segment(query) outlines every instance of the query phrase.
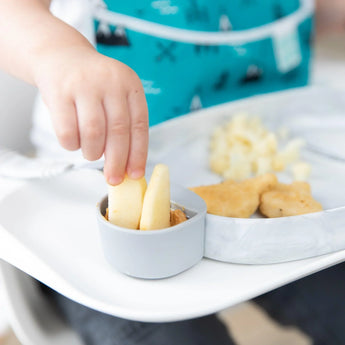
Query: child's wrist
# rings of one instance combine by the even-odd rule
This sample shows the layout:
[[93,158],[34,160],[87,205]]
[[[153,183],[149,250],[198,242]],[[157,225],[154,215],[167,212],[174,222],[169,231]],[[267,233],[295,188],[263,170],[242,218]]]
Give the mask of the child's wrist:
[[[37,86],[39,86],[40,81],[42,73],[55,71],[59,73],[58,68],[63,64],[68,64],[70,57],[70,52],[74,50],[75,51],[80,51],[80,54],[86,56],[88,52],[96,52],[94,48],[87,40],[83,38],[80,42],[76,41],[66,42],[60,45],[47,45],[43,44],[40,46],[36,46],[33,50],[31,56],[30,68],[33,82]],[[79,57],[82,59],[83,57]]]
[[29,62],[32,76],[34,82],[37,82],[36,77],[40,74],[41,68],[50,62],[48,61],[57,61],[56,57],[59,56],[63,57],[64,53],[75,49],[95,50],[91,43],[79,32],[74,28],[55,17],[50,12],[43,20],[46,28],[44,35],[33,36],[33,40],[30,42],[30,46],[28,54],[30,58]]

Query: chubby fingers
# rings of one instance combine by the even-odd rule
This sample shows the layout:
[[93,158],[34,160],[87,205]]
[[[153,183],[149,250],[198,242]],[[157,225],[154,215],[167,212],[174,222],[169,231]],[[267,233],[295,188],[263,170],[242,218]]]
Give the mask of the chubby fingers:
[[112,185],[116,185],[122,182],[125,174],[127,165],[130,141],[130,119],[127,98],[126,94],[124,93],[118,93],[106,96],[104,100],[104,107],[106,114],[106,140],[104,153],[105,157],[104,175],[108,183]]
[[130,142],[127,168],[127,172],[130,177],[134,179],[140,178],[144,175],[148,149],[148,112],[145,94],[140,82],[128,95],[128,104],[130,115]]
[[78,115],[78,123],[80,139],[80,144],[84,158],[91,161],[99,159],[103,154],[105,148],[106,132],[106,123],[105,114],[102,102],[99,98],[93,97],[86,98],[85,96],[77,99],[76,104]]
[[62,147],[68,150],[76,150],[80,148],[80,142],[78,122],[76,108],[73,100],[71,99],[63,102],[55,102],[51,104],[50,108],[50,112],[53,126],[59,142]]

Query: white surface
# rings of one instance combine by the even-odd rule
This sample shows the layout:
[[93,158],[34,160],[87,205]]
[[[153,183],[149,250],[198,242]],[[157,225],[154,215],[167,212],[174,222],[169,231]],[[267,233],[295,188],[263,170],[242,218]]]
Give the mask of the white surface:
[[[15,182],[8,186],[8,181],[0,180],[0,194],[2,198],[0,205],[0,253],[2,258],[62,293],[78,302],[107,313],[126,318],[144,321],[174,321],[199,316],[214,312],[246,300],[294,280],[345,260],[345,251],[301,261],[272,265],[239,265],[222,263],[205,259],[193,268],[173,278],[154,281],[149,281],[131,278],[115,271],[106,263],[101,250],[95,215],[95,204],[106,191],[103,177],[97,172],[81,171],[68,174],[54,179],[22,184],[18,187]],[[184,184],[199,184],[201,176],[192,171],[179,172],[190,152],[198,156],[198,151],[191,147],[180,160],[168,163],[173,167],[171,172],[172,180],[183,179]],[[151,138],[152,146],[163,132],[158,130]],[[158,159],[160,150],[150,152]],[[183,127],[179,137],[184,138]],[[174,143],[173,148],[184,143]],[[7,197],[2,197],[7,191]]]
[[[5,310],[4,305],[5,304],[3,298],[1,298],[0,301],[0,339],[8,331],[9,327],[8,317],[7,316],[4,311]],[[3,297],[3,288],[0,284],[0,296]]]
[[17,337],[22,345],[83,345],[79,337],[62,319],[55,307],[48,299],[41,295],[41,291],[37,287],[37,282],[29,276],[7,263],[0,261],[0,284],[3,284],[4,290],[4,301],[3,305],[6,312]]
[[33,103],[33,99],[36,92],[33,87],[6,74],[0,70],[0,146],[5,146],[22,151],[27,152],[31,150],[32,146],[29,141],[29,130],[31,126],[31,108]]
[[312,83],[316,85],[331,86],[337,87],[345,93],[345,54],[344,35],[343,32],[317,37],[315,48],[315,59],[313,63]]

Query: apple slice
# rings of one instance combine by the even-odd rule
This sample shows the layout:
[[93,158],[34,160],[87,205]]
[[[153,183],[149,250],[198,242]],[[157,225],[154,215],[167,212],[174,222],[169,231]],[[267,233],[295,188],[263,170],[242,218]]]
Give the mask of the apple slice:
[[123,227],[133,229],[138,229],[139,227],[140,220],[145,192],[147,187],[145,176],[137,180],[131,179],[126,176],[123,182],[116,186],[109,185],[108,194],[108,219],[112,224]]
[[170,183],[168,166],[161,164],[157,164],[154,169],[145,194],[140,224],[140,230],[153,230],[166,228],[170,227]]

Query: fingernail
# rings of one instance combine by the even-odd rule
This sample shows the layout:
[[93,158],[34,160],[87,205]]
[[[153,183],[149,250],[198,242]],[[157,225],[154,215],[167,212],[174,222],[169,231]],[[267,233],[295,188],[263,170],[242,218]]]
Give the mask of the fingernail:
[[123,180],[123,178],[121,177],[109,177],[107,180],[110,185],[115,185],[113,186],[120,184]]
[[144,171],[142,169],[138,169],[138,170],[129,171],[129,173],[128,174],[131,179],[137,179],[141,178],[144,174]]

